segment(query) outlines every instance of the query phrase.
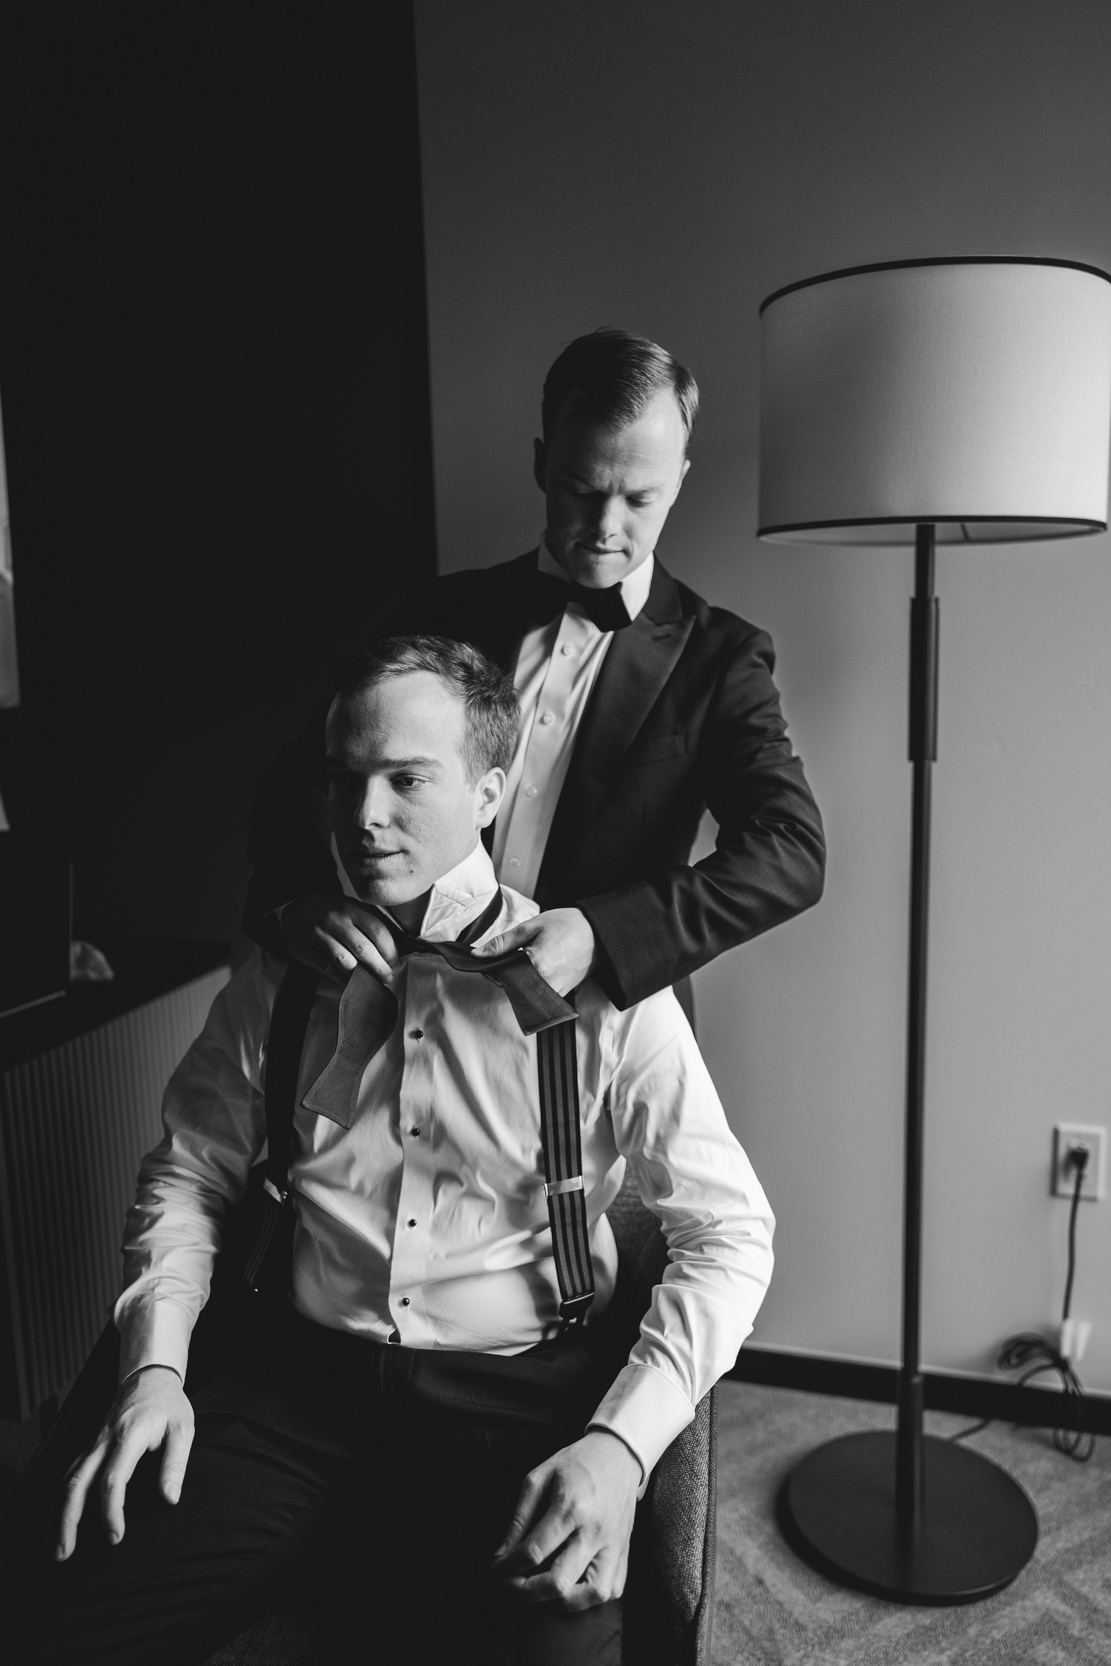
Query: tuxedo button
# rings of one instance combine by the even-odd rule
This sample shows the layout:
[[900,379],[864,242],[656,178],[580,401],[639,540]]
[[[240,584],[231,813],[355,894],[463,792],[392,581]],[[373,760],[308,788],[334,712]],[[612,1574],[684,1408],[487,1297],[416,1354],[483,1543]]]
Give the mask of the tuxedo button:
[[409,1131],[412,1137],[416,1138],[420,1136],[421,1131],[419,1126],[412,1126]]
[[424,1030],[418,1027],[411,1030],[410,1033],[411,1038],[418,1041],[422,1039],[424,1035]]
[[540,716],[539,721],[542,726],[549,726],[554,720],[554,714],[550,711],[545,711]]
[[410,1298],[404,1296],[401,1300],[401,1305],[404,1307],[408,1307],[410,1304]]
[[577,654],[578,648],[574,643],[566,642],[562,645],[561,652],[564,657],[571,657]]
[[521,864],[519,858],[510,858],[508,864],[509,867],[514,868],[519,868]]
[[537,796],[538,788],[534,785],[529,785],[525,790],[525,796],[531,799]]
[[417,1224],[416,1218],[409,1218],[406,1225],[410,1228],[415,1228]]

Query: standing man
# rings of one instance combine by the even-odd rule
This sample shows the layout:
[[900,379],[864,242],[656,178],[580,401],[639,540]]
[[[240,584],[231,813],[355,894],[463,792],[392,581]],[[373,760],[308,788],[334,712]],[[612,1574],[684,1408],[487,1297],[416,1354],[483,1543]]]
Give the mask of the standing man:
[[[689,1011],[689,975],[702,965],[817,902],[823,884],[824,848],[820,815],[789,742],[772,675],[775,655],[767,633],[702,599],[670,575],[654,552],[690,465],[686,454],[699,400],[693,376],[658,345],[617,330],[603,329],[573,341],[555,361],[543,386],[542,437],[535,442],[535,476],[546,500],[546,525],[538,550],[497,567],[454,574],[418,588],[380,629],[395,633],[423,631],[467,641],[512,674],[523,714],[520,731],[490,849],[502,881],[536,900],[542,912],[490,945],[491,952],[524,946],[544,978],[562,994],[592,973],[620,1010],[673,983]],[[244,927],[263,946],[325,968],[350,971],[358,962],[385,977],[396,959],[390,933],[343,887],[327,831],[323,770],[325,705],[260,781],[247,846],[254,869]],[[705,808],[720,824],[716,851],[692,867],[688,856]]]

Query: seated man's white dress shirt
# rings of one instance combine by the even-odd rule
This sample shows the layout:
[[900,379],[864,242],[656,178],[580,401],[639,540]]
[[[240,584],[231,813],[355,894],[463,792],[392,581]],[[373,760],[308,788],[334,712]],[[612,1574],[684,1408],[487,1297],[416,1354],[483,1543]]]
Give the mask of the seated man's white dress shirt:
[[[403,961],[391,983],[400,1010],[396,1029],[365,1069],[350,1129],[299,1104],[335,1049],[342,981],[324,977],[313,1006],[302,1056],[291,1179],[298,1215],[293,1261],[293,1305],[309,1320],[386,1344],[514,1354],[557,1334],[559,1298],[544,1187],[535,1038],[524,1037],[502,990],[483,975],[454,971],[436,956]],[[772,1271],[772,1217],[766,1197],[728,1122],[687,1022],[670,990],[621,1012],[589,981],[576,994],[583,1172],[597,1295],[590,1318],[599,1319],[613,1294],[617,1254],[605,1213],[630,1167],[641,1195],[663,1224],[671,1258],[632,1353],[590,1421],[620,1437],[639,1458],[645,1478],[711,1386],[733,1363],[763,1298]],[[121,1377],[154,1363],[184,1375],[192,1327],[207,1295],[225,1201],[238,1199],[263,1148],[267,1031],[284,964],[256,949],[224,990],[166,1091],[163,1141],[144,1161],[124,1243],[126,1287],[115,1309],[122,1340]],[[498,889],[490,859],[481,845],[432,888],[420,935],[452,940],[485,909]],[[486,935],[493,936],[537,913],[535,903],[503,887],[501,911]]]

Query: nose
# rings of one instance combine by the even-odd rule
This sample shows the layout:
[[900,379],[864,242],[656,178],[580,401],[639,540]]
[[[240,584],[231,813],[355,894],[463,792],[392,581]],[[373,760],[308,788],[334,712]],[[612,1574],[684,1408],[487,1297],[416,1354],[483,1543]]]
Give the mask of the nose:
[[608,497],[597,500],[594,521],[594,532],[599,544],[604,544],[615,539],[620,535],[622,523],[622,508],[621,499],[617,497]]
[[389,800],[389,791],[386,783],[371,778],[364,783],[354,814],[355,825],[361,830],[368,831],[388,825],[390,817]]

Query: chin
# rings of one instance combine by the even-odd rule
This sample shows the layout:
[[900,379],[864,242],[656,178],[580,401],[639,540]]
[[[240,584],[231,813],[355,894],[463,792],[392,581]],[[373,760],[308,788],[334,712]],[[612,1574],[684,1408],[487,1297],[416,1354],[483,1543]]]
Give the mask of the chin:
[[596,555],[577,547],[569,552],[563,563],[572,578],[590,588],[607,588],[618,583],[639,564],[635,557],[623,551],[608,555]]

